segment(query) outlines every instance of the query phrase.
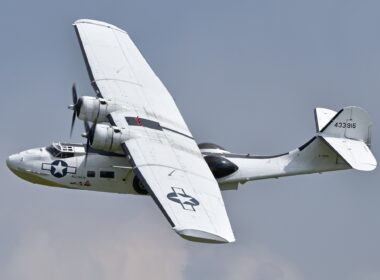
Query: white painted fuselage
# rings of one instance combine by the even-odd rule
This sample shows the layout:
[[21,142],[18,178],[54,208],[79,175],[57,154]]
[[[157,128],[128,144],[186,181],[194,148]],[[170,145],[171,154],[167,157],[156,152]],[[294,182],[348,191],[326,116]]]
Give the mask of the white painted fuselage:
[[[134,190],[132,186],[134,175],[132,170],[129,165],[128,161],[124,155],[109,154],[93,151],[89,152],[86,160],[85,150],[84,146],[75,145],[76,151],[69,157],[61,157],[61,155],[56,156],[48,151],[48,147],[44,147],[27,150],[10,156],[7,160],[7,165],[15,174],[23,179],[36,184],[74,189],[90,190],[97,191],[118,193],[137,194]],[[106,176],[100,176],[101,173]]]
[[[91,149],[88,153],[86,161],[85,145],[79,144],[65,144],[55,143],[49,146],[27,150],[10,156],[7,160],[8,167],[19,177],[32,183],[55,187],[127,194],[145,194],[133,183],[136,179],[133,170],[124,154],[108,153]],[[221,190],[237,189],[239,185],[248,181],[271,178],[346,169],[350,168],[333,150],[316,138],[307,145],[282,155],[274,156],[254,156],[247,154],[233,154],[220,149],[201,149],[202,153],[214,174],[219,184]],[[215,167],[207,160],[212,157],[216,158],[221,163],[227,163],[237,167],[229,174],[224,176],[214,168],[223,168],[223,164]]]

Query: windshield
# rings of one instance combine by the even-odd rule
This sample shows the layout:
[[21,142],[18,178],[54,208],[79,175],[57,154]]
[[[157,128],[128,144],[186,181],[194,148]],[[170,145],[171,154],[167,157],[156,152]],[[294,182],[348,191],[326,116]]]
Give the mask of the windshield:
[[53,156],[57,158],[65,158],[74,157],[74,153],[68,152],[62,152],[57,149],[57,148],[52,145],[51,145],[47,147],[46,146],[46,150]]

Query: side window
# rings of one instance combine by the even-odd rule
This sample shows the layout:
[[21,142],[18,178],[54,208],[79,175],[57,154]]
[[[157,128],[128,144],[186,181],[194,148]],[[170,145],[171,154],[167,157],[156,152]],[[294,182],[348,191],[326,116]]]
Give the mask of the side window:
[[100,177],[105,178],[114,178],[114,172],[112,171],[100,171]]
[[65,152],[61,152],[63,153],[59,153],[61,154],[56,157],[63,158],[67,158],[74,157],[74,153]]
[[95,171],[87,171],[87,177],[95,177]]

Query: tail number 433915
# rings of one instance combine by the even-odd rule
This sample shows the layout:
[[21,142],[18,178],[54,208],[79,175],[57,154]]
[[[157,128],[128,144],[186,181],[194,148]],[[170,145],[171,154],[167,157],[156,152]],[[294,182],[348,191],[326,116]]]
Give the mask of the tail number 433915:
[[336,122],[334,126],[340,128],[351,128],[355,129],[356,127],[356,123],[352,122]]

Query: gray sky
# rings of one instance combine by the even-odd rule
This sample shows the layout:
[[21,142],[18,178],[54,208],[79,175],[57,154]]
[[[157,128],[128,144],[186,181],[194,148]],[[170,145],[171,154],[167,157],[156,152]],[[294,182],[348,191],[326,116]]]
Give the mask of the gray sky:
[[[48,188],[30,184],[14,176],[6,168],[5,159],[8,155],[28,148],[47,145],[54,140],[68,141],[71,113],[66,107],[70,102],[70,87],[75,80],[81,95],[93,94],[71,22],[79,18],[89,18],[107,21],[127,30],[151,65],[171,92],[197,140],[215,142],[234,152],[248,152],[260,154],[274,154],[290,150],[306,142],[315,133],[313,108],[319,106],[339,110],[342,106],[357,105],[367,109],[374,121],[373,138],[373,153],[380,157],[379,139],[380,113],[379,109],[380,71],[379,1],[294,0],[218,1],[18,1],[2,0],[0,12],[0,39],[1,125],[2,137],[0,175],[2,181],[0,191],[0,279],[131,279],[153,277],[169,279],[209,279],[300,280],[341,279],[347,280],[380,279],[380,203],[379,170],[369,173],[349,171],[254,182],[245,185],[237,191],[223,193],[237,242],[230,245],[209,245],[186,242],[176,235],[150,198]],[[73,141],[81,141],[82,127],[78,121]]]

